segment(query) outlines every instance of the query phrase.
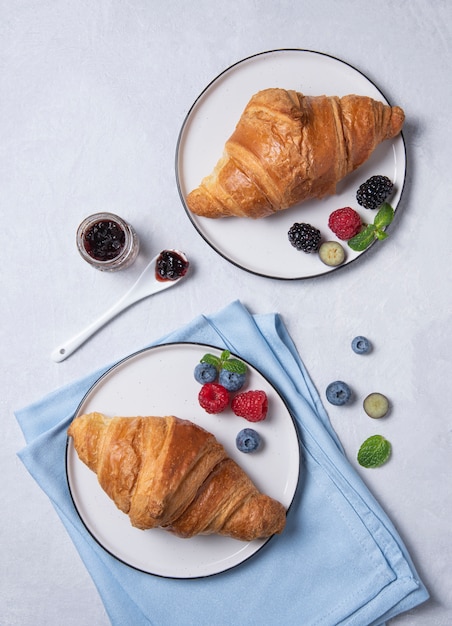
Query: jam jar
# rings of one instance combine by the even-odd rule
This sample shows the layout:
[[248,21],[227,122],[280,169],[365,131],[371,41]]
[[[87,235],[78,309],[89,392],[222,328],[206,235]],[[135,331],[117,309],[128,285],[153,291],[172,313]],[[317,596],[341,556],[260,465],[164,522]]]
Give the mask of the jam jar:
[[97,269],[104,271],[115,271],[130,266],[136,258],[139,250],[139,241],[136,233],[132,226],[120,217],[112,213],[100,212],[85,218],[78,227],[76,239],[78,250],[83,259]]

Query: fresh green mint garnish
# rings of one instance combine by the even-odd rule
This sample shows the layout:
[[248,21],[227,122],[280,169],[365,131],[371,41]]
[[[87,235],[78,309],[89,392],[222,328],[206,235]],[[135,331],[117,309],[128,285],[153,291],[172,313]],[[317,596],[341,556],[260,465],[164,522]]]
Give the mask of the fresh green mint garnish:
[[377,230],[380,230],[385,227],[389,225],[392,221],[394,216],[394,210],[389,203],[383,203],[380,208],[376,215],[374,220],[374,224]]
[[375,236],[376,227],[372,224],[365,227],[366,228],[348,241],[349,247],[356,251],[362,251],[366,249],[374,240],[376,235]]
[[350,248],[356,251],[364,251],[375,239],[382,240],[388,236],[384,229],[392,222],[394,215],[394,210],[391,205],[387,203],[383,203],[375,216],[373,224],[367,225],[363,230],[348,241],[348,244]]
[[219,357],[208,353],[203,356],[200,362],[203,363],[207,363],[212,365],[219,371],[223,369],[240,374],[245,374],[247,369],[246,365],[241,361],[235,358],[231,358],[231,354],[229,350],[224,350]]
[[373,435],[363,442],[358,452],[357,459],[360,465],[366,468],[374,468],[379,467],[387,461],[391,452],[391,444],[382,435]]

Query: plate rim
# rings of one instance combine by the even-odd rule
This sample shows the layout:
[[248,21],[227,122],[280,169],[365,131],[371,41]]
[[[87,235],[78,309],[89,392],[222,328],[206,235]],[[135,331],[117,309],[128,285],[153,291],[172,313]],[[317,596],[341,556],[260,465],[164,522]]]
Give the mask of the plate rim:
[[[263,548],[277,536],[273,535],[268,538],[253,552],[240,561],[232,565],[224,567],[220,570],[209,573],[190,576],[185,575],[181,576],[164,574],[149,571],[127,562],[124,558],[120,557],[104,545],[88,525],[84,519],[77,506],[69,475],[69,456],[71,449],[76,453],[69,436],[66,436],[65,457],[65,466],[66,484],[73,507],[79,519],[88,533],[99,547],[117,561],[135,570],[145,574],[165,579],[178,580],[192,580],[208,578],[219,575],[232,570],[242,565],[261,552]],[[136,351],[124,357],[114,364],[101,374],[85,393],[74,411],[71,422],[77,417],[83,405],[94,389],[116,369],[128,361],[159,348],[181,346],[197,346],[219,351],[227,349],[207,343],[195,341],[166,341],[161,343],[149,346]],[[286,516],[289,514],[300,488],[302,471],[302,448],[300,428],[286,400],[279,390],[260,369],[243,357],[230,351],[231,355],[241,360],[261,375],[277,394],[284,405],[290,418],[294,428],[298,454],[297,464],[298,464],[295,486],[290,503],[286,510]]]
[[[377,243],[376,239],[362,252],[347,263],[334,267],[322,272],[305,276],[274,276],[242,266],[239,262],[232,259],[214,245],[198,226],[186,203],[181,184],[179,172],[179,154],[184,132],[192,112],[209,89],[223,76],[238,66],[251,60],[259,57],[276,53],[297,52],[323,56],[343,64],[355,71],[372,84],[389,106],[391,103],[379,86],[361,70],[350,63],[332,54],[305,48],[289,48],[277,48],[254,53],[231,64],[216,75],[202,90],[193,102],[184,118],[177,138],[175,156],[175,169],[177,190],[185,212],[192,225],[204,241],[221,257],[236,267],[253,275],[273,280],[288,281],[310,280],[324,276],[328,276],[333,272],[343,270],[352,265],[372,248]],[[402,143],[405,165],[401,183],[399,199],[394,209],[395,214],[401,203],[406,184],[408,167],[406,142],[402,130],[399,134]]]

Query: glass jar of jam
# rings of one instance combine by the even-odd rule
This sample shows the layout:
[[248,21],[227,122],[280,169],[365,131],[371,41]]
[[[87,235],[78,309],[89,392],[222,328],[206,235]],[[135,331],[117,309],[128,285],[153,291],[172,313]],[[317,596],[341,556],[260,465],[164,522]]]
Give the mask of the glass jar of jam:
[[132,226],[117,215],[111,213],[101,212],[85,218],[78,227],[76,239],[78,250],[83,259],[97,269],[104,271],[113,271],[126,268],[132,264],[136,258],[139,248],[139,241],[136,233]]

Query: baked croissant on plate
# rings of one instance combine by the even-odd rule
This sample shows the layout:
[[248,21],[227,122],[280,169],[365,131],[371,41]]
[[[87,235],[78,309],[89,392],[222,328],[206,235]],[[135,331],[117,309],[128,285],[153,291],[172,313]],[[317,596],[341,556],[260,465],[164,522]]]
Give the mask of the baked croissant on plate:
[[335,193],[337,183],[367,160],[374,150],[383,140],[395,137],[401,130],[404,120],[402,108],[389,106],[365,96],[349,95],[343,97],[307,96],[292,90],[270,88],[259,92],[252,97],[245,109],[232,135],[226,143],[224,152],[211,174],[203,179],[199,187],[189,193],[185,201],[191,213],[210,218],[230,216],[258,218],[267,216],[312,198],[321,198]]
[[219,534],[245,541],[269,537],[284,530],[286,518],[285,509],[281,503],[259,492],[245,472],[229,457],[223,447],[212,434],[189,421],[172,416],[162,417],[119,417],[109,418],[100,413],[95,412],[75,417],[68,430],[68,435],[73,438],[74,446],[81,461],[97,474],[100,485],[121,511],[128,515],[133,526],[142,529],[161,527],[181,537],[188,538],[200,534]]

